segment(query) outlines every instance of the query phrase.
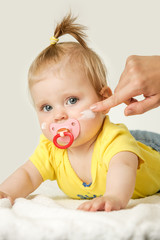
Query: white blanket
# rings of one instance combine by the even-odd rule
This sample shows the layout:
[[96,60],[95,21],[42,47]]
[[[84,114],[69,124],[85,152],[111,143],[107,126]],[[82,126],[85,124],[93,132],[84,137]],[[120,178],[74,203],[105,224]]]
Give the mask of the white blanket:
[[75,209],[85,200],[76,200],[70,199],[59,190],[56,182],[47,181],[40,186],[40,188],[26,199],[20,198],[16,200],[12,208],[8,199],[0,199],[0,240],[55,240],[53,239],[60,240],[84,240],[88,239],[97,240],[102,240],[107,239],[112,240],[123,239],[121,240],[132,239],[140,240],[143,239],[149,239],[156,240],[160,239],[160,194],[137,200],[131,200],[125,210],[115,211],[109,213],[103,212],[84,212]]

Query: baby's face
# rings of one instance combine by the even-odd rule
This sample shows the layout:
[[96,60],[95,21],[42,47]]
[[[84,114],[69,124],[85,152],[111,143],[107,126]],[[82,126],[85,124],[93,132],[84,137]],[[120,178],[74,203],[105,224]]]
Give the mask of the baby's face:
[[39,81],[38,81],[32,85],[31,92],[42,131],[45,136],[51,141],[53,140],[53,136],[50,131],[50,127],[51,123],[62,123],[70,118],[74,119],[78,119],[80,126],[80,133],[77,139],[73,143],[70,148],[82,145],[90,141],[94,140],[98,133],[101,128],[104,117],[103,113],[96,113],[94,118],[81,118],[81,112],[88,109],[91,105],[100,100],[92,85],[83,72],[74,63],[74,67],[71,66],[63,68],[57,65],[53,68],[43,72],[39,77]]

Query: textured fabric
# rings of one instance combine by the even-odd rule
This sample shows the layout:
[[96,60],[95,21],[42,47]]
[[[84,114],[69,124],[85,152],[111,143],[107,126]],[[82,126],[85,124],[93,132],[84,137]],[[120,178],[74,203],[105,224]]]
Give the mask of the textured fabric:
[[16,199],[13,207],[11,209],[11,204],[9,203],[9,199],[0,199],[0,239],[3,240],[148,240],[160,240],[160,194],[159,194],[144,198],[135,200],[131,199],[125,209],[118,211],[113,211],[108,213],[103,211],[91,212],[77,210],[75,209],[86,200],[74,200],[69,198],[61,192],[56,183],[56,181],[46,181],[27,199],[22,198]]
[[152,132],[144,131],[136,130],[132,130],[130,131],[131,133],[137,141],[144,143],[146,145],[151,147],[157,151],[159,151],[160,153],[160,134],[159,134]]
[[91,173],[92,175],[92,184],[84,184],[81,180],[76,174],[73,169],[68,158],[67,150],[62,150],[55,147],[52,142],[51,142],[42,135],[38,146],[34,154],[29,158],[37,168],[42,176],[44,180],[50,179],[51,181],[56,179],[58,184],[62,191],[71,197],[74,198],[88,199],[103,195],[105,193],[106,181],[106,177],[110,160],[116,154],[123,151],[129,151],[135,153],[139,158],[140,164],[137,173],[135,190],[132,198],[144,197],[156,193],[160,188],[160,153],[147,146],[140,142],[135,140],[126,127],[122,124],[114,124],[110,122],[107,116],[104,122],[103,128],[96,141],[94,148],[92,159]]

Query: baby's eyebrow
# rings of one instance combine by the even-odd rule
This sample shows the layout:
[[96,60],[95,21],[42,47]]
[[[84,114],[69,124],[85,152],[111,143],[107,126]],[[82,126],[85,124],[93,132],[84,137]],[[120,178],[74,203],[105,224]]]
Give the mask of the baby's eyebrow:
[[39,102],[35,102],[35,106],[38,107],[40,107],[47,104],[47,101],[41,101]]
[[37,99],[36,103],[37,105],[41,105],[45,103],[48,103],[49,101],[49,99],[45,98],[41,98]]

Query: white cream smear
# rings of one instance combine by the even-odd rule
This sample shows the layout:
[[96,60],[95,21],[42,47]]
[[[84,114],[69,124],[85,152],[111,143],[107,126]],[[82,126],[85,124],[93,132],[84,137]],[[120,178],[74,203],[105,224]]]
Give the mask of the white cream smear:
[[46,122],[43,122],[41,125],[41,129],[43,130],[46,129]]
[[95,114],[92,110],[88,109],[81,112],[81,114],[82,116],[78,119],[91,119],[95,118],[96,114],[96,112]]
[[[86,110],[85,110],[80,113],[82,115],[79,119],[78,117],[78,120],[85,119],[91,119],[95,118],[96,114],[97,113],[92,112],[92,110],[88,109]],[[45,130],[47,125],[46,122],[43,122],[41,125],[41,129],[44,130]]]

